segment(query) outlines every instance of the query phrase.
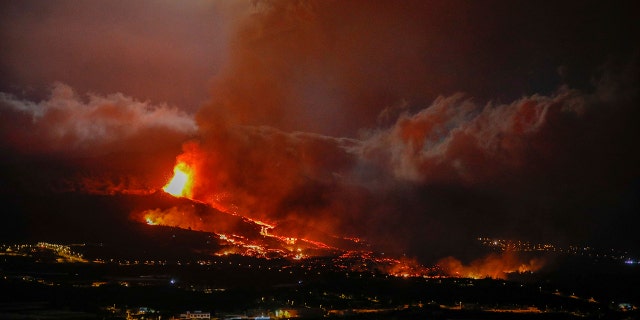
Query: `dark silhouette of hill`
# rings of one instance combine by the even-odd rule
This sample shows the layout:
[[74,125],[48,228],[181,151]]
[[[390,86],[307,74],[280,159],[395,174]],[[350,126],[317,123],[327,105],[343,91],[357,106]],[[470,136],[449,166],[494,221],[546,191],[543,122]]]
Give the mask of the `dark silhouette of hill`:
[[189,200],[175,199],[160,193],[149,195],[93,195],[74,193],[24,194],[16,195],[3,194],[1,200],[5,207],[4,221],[1,226],[2,241],[15,243],[44,241],[63,243],[87,243],[99,246],[117,256],[133,256],[143,253],[147,256],[176,258],[197,252],[214,251],[219,248],[218,241],[211,241],[211,234],[207,233],[160,226],[150,226],[130,219],[131,212],[138,209],[177,205]]

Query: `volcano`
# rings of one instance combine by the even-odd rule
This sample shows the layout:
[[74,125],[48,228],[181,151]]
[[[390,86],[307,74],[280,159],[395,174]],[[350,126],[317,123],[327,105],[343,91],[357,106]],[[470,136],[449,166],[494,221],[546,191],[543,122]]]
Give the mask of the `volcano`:
[[[315,259],[330,260],[332,264],[348,270],[359,271],[365,270],[401,276],[438,274],[438,268],[426,267],[415,259],[389,252],[385,255],[379,247],[360,238],[329,232],[297,219],[281,219],[274,222],[261,221],[235,208],[218,208],[215,202],[189,198],[190,168],[178,160],[172,177],[152,180],[136,179],[114,169],[107,174],[95,174],[97,164],[104,173],[105,164],[133,157],[124,155],[112,155],[98,159],[43,163],[35,159],[2,164],[1,169],[12,173],[6,175],[17,179],[6,179],[0,190],[0,197],[6,209],[7,223],[0,226],[3,241],[15,243],[33,243],[42,241],[69,244],[85,244],[83,251],[98,260],[144,259],[173,261],[218,259],[227,256],[246,257],[265,261],[275,259],[304,263]],[[157,176],[156,166],[143,167],[153,177]],[[139,171],[136,176],[146,177],[145,171]]]
[[[310,256],[339,255],[349,250],[362,250],[367,247],[358,240],[342,238],[303,226],[299,226],[295,221],[287,221],[277,226],[250,219],[241,215],[223,212],[206,203],[179,196],[175,196],[161,189],[132,188],[129,179],[125,177],[118,177],[121,187],[98,189],[79,186],[70,187],[62,181],[69,180],[68,171],[92,172],[79,160],[69,165],[49,161],[46,165],[36,160],[2,164],[3,171],[12,171],[12,176],[19,176],[21,183],[5,180],[0,193],[5,208],[7,223],[2,224],[2,240],[10,242],[25,242],[48,241],[67,243],[98,243],[107,247],[118,248],[119,254],[132,255],[136,253],[143,253],[161,257],[185,256],[190,254],[217,255],[237,254],[262,258],[284,258],[299,259]],[[86,180],[115,179],[102,176],[87,178]],[[297,237],[298,233],[312,235],[307,239]],[[95,185],[95,182],[84,181],[84,185]],[[119,185],[107,180],[104,185]],[[98,163],[106,163],[110,159],[103,159]]]
[[[235,254],[268,258],[300,258],[308,256],[332,255],[364,247],[357,243],[315,231],[316,235],[327,242],[323,242],[279,235],[282,229],[263,225],[243,217],[222,212],[205,204],[185,198],[177,198],[161,191],[145,195],[102,195],[75,193],[57,193],[13,196],[3,195],[3,202],[8,208],[8,219],[14,222],[3,225],[3,240],[14,242],[52,241],[66,243],[96,243],[115,248],[126,248],[132,254],[142,252],[160,257],[185,256],[192,254],[219,255]],[[168,212],[172,214],[174,220],[162,220],[161,215]],[[154,213],[156,222],[145,220]],[[196,222],[180,222],[181,217],[186,221]]]
[[[317,259],[328,261],[346,270],[361,271],[366,270],[403,276],[433,273],[434,269],[426,268],[413,261],[388,257],[372,251],[369,245],[359,239],[342,238],[315,230],[307,230],[306,234],[314,235],[313,240],[288,236],[286,230],[296,230],[295,222],[288,222],[278,226],[265,225],[247,218],[222,212],[208,205],[182,197],[175,197],[161,190],[146,195],[128,194],[100,195],[65,192],[13,197],[3,195],[3,203],[11,208],[12,228],[2,227],[3,240],[16,243],[32,243],[43,241],[72,244],[82,244],[85,255],[91,260],[140,260],[189,261],[219,259],[226,256],[252,258],[258,261],[277,260],[303,261]],[[199,222],[191,226],[187,224],[175,226],[158,224],[167,222],[156,216],[149,222],[149,214],[171,212],[172,217],[183,215],[192,221],[195,216]]]

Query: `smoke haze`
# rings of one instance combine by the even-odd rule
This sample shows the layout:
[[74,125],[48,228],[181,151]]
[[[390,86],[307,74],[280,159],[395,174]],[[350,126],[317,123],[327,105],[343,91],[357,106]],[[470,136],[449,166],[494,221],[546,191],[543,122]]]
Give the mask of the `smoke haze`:
[[[14,148],[26,153],[57,152],[77,152],[87,155],[99,154],[144,148],[143,142],[153,139],[180,141],[195,133],[197,129],[194,119],[183,111],[163,105],[155,106],[145,102],[140,102],[120,94],[112,94],[108,96],[89,95],[86,103],[68,85],[57,83],[52,89],[49,99],[36,103],[25,100],[20,100],[6,94],[0,95],[0,103],[3,108],[3,115],[10,127],[6,129],[7,142]],[[141,143],[133,144],[138,139]]]

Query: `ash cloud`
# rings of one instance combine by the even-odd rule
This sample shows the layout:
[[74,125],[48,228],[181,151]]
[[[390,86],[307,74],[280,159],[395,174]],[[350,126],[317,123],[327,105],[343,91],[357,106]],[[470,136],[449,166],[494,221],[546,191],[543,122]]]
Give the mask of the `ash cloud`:
[[247,125],[268,125],[287,131],[303,131],[335,136],[357,137],[363,130],[375,128],[380,114],[408,101],[410,110],[416,112],[439,96],[450,96],[458,92],[464,92],[481,101],[493,100],[508,101],[535,94],[550,95],[562,84],[556,68],[563,67],[563,81],[573,88],[590,89],[589,79],[594,67],[606,61],[612,48],[625,54],[634,51],[627,35],[640,33],[629,3],[613,6],[595,3],[579,4],[568,2],[551,5],[529,2],[514,4],[496,2],[478,3],[459,1],[373,1],[256,1],[253,10],[240,22],[231,37],[227,62],[213,80],[212,101],[201,112],[224,112],[231,121]]
[[[436,99],[432,105],[414,114],[403,113],[391,128],[377,132],[366,140],[361,151],[364,158],[383,163],[397,179],[430,184],[436,183],[475,184],[498,179],[504,174],[533,169],[530,162],[541,161],[554,156],[549,149],[553,147],[554,141],[545,141],[545,131],[553,130],[554,122],[560,118],[577,119],[587,106],[585,100],[590,98],[576,91],[563,90],[552,96],[536,95],[520,99],[509,104],[497,105],[490,104],[480,105],[460,94]],[[547,136],[554,136],[553,132]]]
[[[201,136],[197,149],[205,178],[196,197],[225,204],[252,217],[296,226],[302,234],[306,228],[319,228],[327,232],[362,235],[395,250],[442,256],[465,245],[461,239],[489,233],[503,236],[578,242],[596,239],[616,228],[629,229],[614,221],[630,217],[629,211],[615,212],[616,219],[605,218],[602,204],[621,207],[611,196],[628,188],[638,176],[637,155],[632,141],[637,113],[632,107],[637,99],[636,63],[606,66],[601,83],[587,85],[567,78],[563,86],[553,65],[551,78],[558,81],[543,85],[517,82],[540,64],[522,42],[511,44],[501,28],[517,22],[497,11],[491,14],[497,21],[486,21],[464,10],[489,11],[454,1],[445,5],[425,2],[389,3],[350,3],[259,1],[253,14],[240,24],[230,49],[230,61],[214,81],[211,101],[196,114]],[[545,34],[522,33],[538,50],[558,59],[566,54],[553,45],[561,36],[575,33],[551,18],[559,29],[545,29]],[[454,28],[455,22],[440,15],[447,14],[471,15],[469,24]],[[526,21],[542,14],[537,8],[528,17],[522,13],[529,5],[511,9]],[[487,46],[481,41],[505,36],[496,40],[504,47]],[[522,65],[516,67],[500,65],[503,58]],[[464,33],[449,42],[449,29]],[[441,70],[445,58],[455,57],[446,68]],[[555,9],[562,14],[571,9],[564,5]],[[481,102],[493,93],[496,101]],[[454,93],[458,90],[469,91],[468,95]],[[622,26],[609,24],[613,31]],[[570,19],[567,26],[579,23]],[[312,131],[315,135],[295,133]]]
[[[479,104],[461,94],[436,99],[432,104],[414,113],[403,112],[389,128],[379,129],[360,139],[342,139],[306,133],[288,133],[269,127],[231,126],[202,131],[201,141],[185,149],[184,158],[196,159],[199,179],[194,196],[204,201],[220,204],[229,210],[273,223],[290,225],[289,236],[303,236],[316,228],[328,233],[363,236],[389,249],[439,257],[467,245],[465,241],[487,233],[509,237],[561,241],[589,241],[609,232],[610,228],[626,228],[604,213],[595,212],[602,201],[630,185],[639,174],[637,163],[639,156],[633,147],[636,91],[609,95],[616,85],[602,82],[593,94],[563,87],[552,95],[531,95],[506,104]],[[630,216],[628,212],[616,213],[622,221]],[[622,75],[621,84],[629,81]]]
[[[251,4],[242,2],[200,1],[181,3],[169,1],[128,1],[90,2],[61,1],[46,3],[28,0],[1,2],[0,7],[0,38],[3,48],[0,53],[0,82],[2,122],[0,126],[2,161],[7,171],[0,189],[10,190],[18,184],[26,190],[41,189],[88,191],[109,194],[121,192],[145,193],[160,188],[170,173],[162,174],[170,167],[183,142],[194,135],[197,129],[192,115],[209,96],[210,78],[217,73],[225,62],[230,33],[239,19],[245,16]],[[25,167],[15,171],[15,166]]]
[[58,82],[52,88],[49,98],[38,102],[21,99],[6,93],[0,93],[0,114],[3,120],[0,126],[0,148],[3,152],[2,164],[6,166],[20,166],[18,172],[4,172],[5,180],[1,189],[11,189],[21,185],[26,191],[88,192],[94,194],[148,194],[165,184],[166,175],[160,173],[171,166],[173,155],[178,152],[182,143],[196,134],[198,129],[192,115],[165,104],[156,105],[136,100],[119,93],[107,95],[89,94],[85,96],[80,95],[67,85]]

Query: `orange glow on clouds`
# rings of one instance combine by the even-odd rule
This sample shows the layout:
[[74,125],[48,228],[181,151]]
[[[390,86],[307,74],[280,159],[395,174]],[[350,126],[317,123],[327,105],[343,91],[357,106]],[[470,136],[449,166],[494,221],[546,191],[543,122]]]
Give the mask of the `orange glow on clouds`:
[[193,179],[193,169],[184,162],[179,162],[174,168],[174,174],[172,178],[163,188],[164,191],[174,196],[179,197],[185,197],[190,198],[192,197]]

